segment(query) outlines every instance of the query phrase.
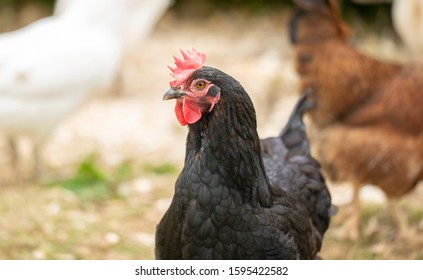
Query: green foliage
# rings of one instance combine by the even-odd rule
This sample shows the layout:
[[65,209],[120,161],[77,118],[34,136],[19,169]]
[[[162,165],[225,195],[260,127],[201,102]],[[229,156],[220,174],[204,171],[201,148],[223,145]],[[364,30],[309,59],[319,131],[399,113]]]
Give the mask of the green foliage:
[[418,225],[423,219],[423,209],[417,208],[407,204],[401,204],[401,206],[405,211],[407,214],[409,221],[411,225]]
[[177,172],[178,170],[178,168],[174,165],[170,163],[163,163],[165,164],[154,165],[150,164],[146,164],[144,165],[144,169],[145,171],[159,175],[169,174],[173,174]]
[[216,1],[211,1],[217,6],[224,8],[224,9],[229,8],[245,8],[253,12],[258,12],[266,9],[270,9],[277,6],[286,6],[291,4],[291,1],[271,0],[232,0],[226,1],[222,0],[218,0]]
[[59,183],[63,187],[75,193],[83,199],[93,200],[100,199],[105,199],[111,196],[112,190],[110,189],[109,178],[106,174],[98,165],[95,155],[90,155],[84,160],[80,163],[75,172],[73,176]]
[[117,197],[116,187],[121,182],[129,179],[133,174],[133,170],[131,162],[124,162],[118,166],[115,170],[107,171],[99,165],[96,154],[91,154],[79,164],[73,176],[58,183],[62,187],[71,191],[78,195],[82,199],[86,200],[99,201],[111,198]]
[[[106,168],[100,164],[96,154],[90,154],[79,164],[72,175],[68,178],[54,184],[71,191],[83,200],[98,202],[105,200],[119,197],[117,189],[120,183],[127,181],[135,176],[135,170],[133,162],[129,161],[126,161],[113,168]],[[150,173],[157,175],[175,174],[180,169],[171,163],[155,164],[146,163],[142,166],[142,170],[138,170],[138,171]]]
[[124,161],[124,162],[120,164],[114,172],[112,178],[114,178],[113,182],[114,181],[116,183],[127,180],[132,177],[133,177],[134,173],[134,169],[133,164],[131,161]]
[[177,10],[190,13],[193,16],[201,16],[208,15],[217,10],[225,11],[229,9],[240,9],[247,10],[253,13],[261,12],[267,10],[271,10],[278,7],[292,6],[292,2],[287,0],[221,0],[204,0],[200,1],[186,0],[176,0],[174,6]]
[[381,214],[379,213],[384,213],[383,210],[380,205],[374,204],[367,204],[366,207],[362,207],[360,213],[360,219],[363,224],[365,224],[369,222],[371,218],[377,216]]
[[377,254],[374,253],[369,250],[368,249],[366,246],[362,246],[358,252],[357,257],[358,255],[358,259],[363,260],[374,260],[378,258]]
[[55,0],[39,0],[40,2],[49,7],[53,7],[55,2]]
[[343,18],[350,23],[354,23],[358,20],[362,22],[366,26],[368,26],[377,31],[380,31],[387,28],[392,28],[391,11],[391,3],[377,4],[368,4],[364,5],[355,3],[351,1],[340,1],[339,0]]
[[0,7],[5,6],[13,7],[18,9],[27,4],[34,4],[39,5],[45,7],[49,9],[52,9],[55,3],[55,0],[1,0],[0,3]]

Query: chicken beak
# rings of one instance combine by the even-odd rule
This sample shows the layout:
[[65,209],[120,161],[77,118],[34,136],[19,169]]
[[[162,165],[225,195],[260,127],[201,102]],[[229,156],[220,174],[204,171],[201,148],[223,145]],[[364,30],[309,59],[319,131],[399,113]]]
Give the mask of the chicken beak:
[[186,93],[180,90],[175,90],[172,88],[171,88],[164,94],[163,99],[164,100],[177,99],[182,97],[186,95]]

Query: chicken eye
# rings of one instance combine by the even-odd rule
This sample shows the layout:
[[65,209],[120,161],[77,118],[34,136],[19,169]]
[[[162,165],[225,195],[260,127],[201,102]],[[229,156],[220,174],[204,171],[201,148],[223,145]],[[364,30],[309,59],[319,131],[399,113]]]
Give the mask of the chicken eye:
[[199,89],[203,89],[205,86],[205,82],[204,81],[200,81],[196,84],[196,88]]

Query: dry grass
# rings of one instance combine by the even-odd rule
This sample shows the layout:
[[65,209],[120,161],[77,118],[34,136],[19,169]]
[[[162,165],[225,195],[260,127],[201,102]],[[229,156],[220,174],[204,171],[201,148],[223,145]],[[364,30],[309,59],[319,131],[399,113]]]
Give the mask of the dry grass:
[[8,187],[2,189],[0,212],[0,259],[153,259],[153,254],[155,225],[159,220],[168,204],[172,189],[169,184],[169,175],[158,176],[154,174],[148,174],[135,180],[117,185],[117,195],[105,199],[96,197],[84,198],[58,185],[50,186],[29,185],[18,187]]
[[[146,171],[135,179],[117,185],[116,195],[105,199],[93,197],[87,199],[57,185],[51,186],[28,185],[19,187],[8,187],[2,189],[0,212],[0,259],[154,259],[154,238],[155,226],[162,216],[171,200],[176,173],[160,175]],[[423,259],[423,241],[422,236],[423,228],[423,211],[410,199],[405,198],[403,203],[413,227],[420,233],[415,240],[401,240],[396,238],[395,227],[381,205],[366,204],[361,212],[364,237],[359,243],[340,238],[338,232],[343,229],[342,211],[335,217],[326,236],[321,255],[324,259]]]
[[[343,238],[341,233],[344,231],[345,219],[349,217],[345,215],[346,207],[341,207],[339,212],[334,218],[326,235],[321,255],[325,259],[395,259],[400,260],[423,259],[423,210],[418,202],[414,201],[411,197],[405,197],[401,204],[412,228],[416,233],[414,237],[405,239],[398,236],[398,232],[384,205],[373,203],[364,203],[361,210],[360,223],[362,234],[362,238],[358,241],[353,241]],[[421,198],[423,188],[420,188],[417,192]]]

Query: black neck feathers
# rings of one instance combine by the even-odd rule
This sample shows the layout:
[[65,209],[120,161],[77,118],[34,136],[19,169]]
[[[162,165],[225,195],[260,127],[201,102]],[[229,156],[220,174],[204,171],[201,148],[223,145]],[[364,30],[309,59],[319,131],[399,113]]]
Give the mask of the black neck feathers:
[[[221,98],[212,111],[204,113],[202,118],[196,123],[189,126],[189,131],[187,139],[185,165],[184,172],[197,172],[199,177],[203,174],[211,174],[216,177],[209,184],[217,184],[237,193],[241,203],[259,203],[263,206],[271,206],[270,184],[265,172],[261,154],[260,141],[256,129],[256,119],[254,107],[248,95],[242,87],[235,79],[216,69],[208,67],[204,67],[193,74],[194,78],[200,77],[209,80],[221,88]],[[217,186],[209,186],[212,188]]]

